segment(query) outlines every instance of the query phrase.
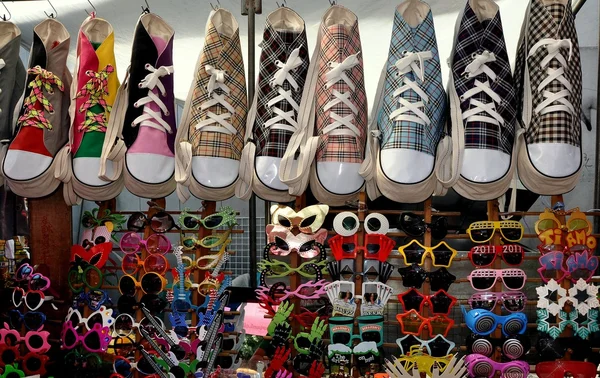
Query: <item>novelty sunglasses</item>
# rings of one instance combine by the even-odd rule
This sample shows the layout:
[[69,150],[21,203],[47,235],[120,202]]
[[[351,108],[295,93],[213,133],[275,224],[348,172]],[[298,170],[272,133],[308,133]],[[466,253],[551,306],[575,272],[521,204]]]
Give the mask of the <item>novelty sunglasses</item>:
[[295,235],[288,229],[279,225],[267,225],[266,229],[268,245],[270,246],[269,253],[278,256],[286,256],[293,252],[298,254],[301,258],[306,259],[314,258],[323,254],[325,249],[323,244],[327,236],[327,229],[321,229],[314,234],[302,234]]
[[269,278],[281,278],[296,273],[306,278],[313,278],[317,280],[322,279],[322,274],[321,272],[326,265],[326,261],[324,260],[317,263],[310,261],[302,263],[299,267],[295,268],[292,267],[288,264],[282,261],[272,261],[262,260],[257,264],[257,268]]
[[510,242],[517,242],[521,240],[524,233],[524,229],[521,223],[517,221],[506,220],[504,221],[479,221],[471,223],[466,232],[474,243],[485,243],[491,240],[497,229],[504,239]]
[[9,323],[13,329],[20,329],[23,324],[29,330],[40,330],[43,326],[46,320],[46,316],[44,313],[36,311],[29,311],[24,314],[17,309],[9,310]]
[[151,230],[159,234],[165,233],[177,227],[173,218],[170,214],[163,210],[161,210],[152,215],[149,220],[143,212],[136,212],[130,215],[127,222],[127,230],[135,232],[142,232],[148,226],[150,226]]
[[572,361],[553,361],[551,362],[541,362],[536,365],[535,372],[539,378],[563,378],[565,377],[580,378],[597,377],[597,368],[595,364],[590,362]]
[[473,288],[478,291],[487,291],[492,289],[498,279],[502,281],[505,287],[509,290],[515,291],[520,290],[525,286],[526,279],[527,277],[524,271],[520,269],[509,268],[507,269],[481,269],[473,270],[467,277]]
[[221,250],[219,253],[220,255],[231,242],[230,235],[232,230],[228,229],[225,232],[209,235],[199,240],[193,235],[189,236],[184,236],[181,233],[181,239],[180,244],[184,250],[188,251],[195,249],[198,245],[204,248],[210,249],[215,248],[221,246]]
[[483,292],[475,293],[467,300],[472,309],[484,309],[489,311],[493,311],[497,304],[500,303],[504,309],[512,313],[515,312],[520,312],[524,310],[527,302],[527,299],[524,293],[519,291],[511,291],[507,292]]
[[101,242],[87,248],[85,248],[81,245],[73,245],[71,248],[71,257],[70,261],[73,262],[79,258],[91,265],[93,265],[98,268],[102,269],[108,260],[113,247],[112,242],[109,241],[105,242]]
[[454,320],[444,315],[439,315],[428,318],[422,316],[414,309],[402,314],[397,314],[396,318],[400,324],[401,333],[412,335],[419,336],[426,327],[428,328],[430,334],[439,334],[446,336],[454,324]]
[[468,254],[468,258],[475,267],[487,267],[493,264],[497,257],[502,259],[507,264],[511,266],[517,266],[522,263],[525,255],[523,247],[519,245],[511,244],[499,246],[487,245],[480,245],[472,247]]
[[104,352],[106,351],[111,340],[110,329],[99,324],[95,324],[92,328],[85,333],[80,335],[75,329],[70,321],[68,321],[63,324],[63,328],[61,334],[61,339],[63,344],[63,348],[68,349],[72,349],[81,343],[85,350],[93,353]]
[[409,236],[418,237],[422,236],[429,230],[433,238],[433,239],[440,240],[444,238],[447,234],[448,228],[448,220],[444,217],[439,217],[431,223],[426,223],[422,217],[410,212],[400,214],[399,223],[400,228]]
[[227,248],[231,241],[227,239],[221,246],[220,250],[217,253],[208,255],[200,256],[198,259],[194,260],[188,256],[183,256],[181,257],[184,270],[188,271],[196,269],[199,270],[205,270],[214,268],[223,257],[225,253]]
[[168,238],[162,234],[151,234],[145,241],[135,232],[130,232],[123,235],[119,243],[121,251],[126,254],[131,253],[137,253],[143,246],[149,254],[165,254],[171,250],[171,244]]
[[408,355],[414,346],[418,346],[419,350],[426,349],[427,353],[433,357],[443,357],[452,353],[455,347],[455,343],[446,339],[443,335],[438,335],[429,340],[423,340],[413,335],[407,335],[396,340],[396,344],[399,346],[401,355]]
[[356,258],[357,252],[362,250],[364,259],[373,260],[377,260],[381,262],[386,261],[391,251],[396,244],[394,240],[383,234],[366,234],[364,237],[364,244],[360,246],[357,234],[350,236],[346,236],[336,235],[329,240],[328,243],[336,260],[339,261],[343,259],[352,259]]
[[291,230],[296,226],[300,231],[300,232],[309,234],[316,233],[321,228],[329,209],[329,205],[315,205],[309,206],[297,212],[287,206],[281,205],[272,205],[270,209],[272,222],[276,225],[280,225]]
[[549,361],[561,359],[564,359],[566,354],[569,353],[571,360],[582,361],[588,360],[591,356],[592,352],[590,341],[576,336],[570,337],[561,337],[555,339],[547,335],[540,334],[540,336],[536,344],[536,351],[540,356],[542,360]]
[[586,230],[586,235],[591,234],[592,228],[584,213],[577,208],[572,211],[566,224],[562,224],[555,215],[555,213],[550,209],[546,208],[542,214],[540,214],[539,219],[535,224],[535,230],[538,235],[549,229],[560,229],[568,232],[580,230]]
[[149,254],[143,261],[137,253],[128,253],[123,256],[121,268],[124,274],[130,275],[134,275],[142,269],[146,272],[154,272],[163,275],[168,271],[169,265],[165,256],[160,254]]
[[541,266],[538,271],[542,280],[546,283],[551,279],[560,282],[569,277],[572,282],[577,282],[580,278],[589,283],[599,265],[598,257],[590,254],[584,249],[582,253],[573,253],[567,258],[565,263],[565,254],[560,251],[555,251],[544,254],[538,259]]
[[77,266],[70,268],[68,274],[68,283],[69,287],[73,293],[78,293],[86,289],[95,290],[99,289],[103,283],[104,277],[100,269],[93,265],[89,265],[84,268]]
[[406,371],[413,371],[416,367],[420,373],[432,374],[434,367],[438,368],[440,372],[443,372],[452,360],[454,356],[453,354],[441,357],[434,357],[420,352],[417,347],[413,347],[413,351],[408,353],[410,354],[398,357],[394,357],[394,363],[402,365]]
[[444,290],[439,290],[432,295],[424,295],[412,288],[407,291],[398,295],[398,300],[402,305],[405,312],[412,310],[422,312],[425,306],[427,305],[433,315],[449,315],[453,305],[457,302],[456,298],[450,295]]
[[505,316],[497,315],[490,311],[482,309],[475,309],[467,312],[464,306],[461,306],[467,327],[473,332],[479,335],[487,336],[494,332],[499,325],[502,327],[502,332],[504,336],[511,336],[524,333],[527,327],[527,316],[522,313],[515,313]]
[[482,336],[472,333],[467,338],[467,350],[468,354],[479,354],[491,358],[494,354],[498,347],[499,348],[504,358],[511,360],[520,359],[530,351],[531,346],[529,337],[524,335],[517,335],[509,337],[499,338],[492,338],[488,336]]
[[403,287],[408,287],[421,288],[423,283],[428,279],[430,284],[431,290],[436,291],[443,289],[443,290],[448,291],[452,283],[456,281],[456,277],[443,267],[436,271],[430,272],[425,271],[423,268],[415,264],[410,266],[397,269],[402,278]]
[[40,273],[34,272],[34,268],[28,264],[24,262],[17,270],[15,274],[15,281],[20,282],[27,281],[29,290],[40,291],[45,291],[51,286],[51,282],[49,278]]
[[80,325],[84,325],[89,330],[93,328],[95,324],[99,324],[103,327],[108,327],[112,326],[114,322],[113,316],[113,310],[104,306],[100,306],[100,308],[92,313],[86,318],[84,317],[78,309],[69,308],[65,321],[70,321],[72,324],[74,329],[77,330]]
[[404,260],[404,264],[408,266],[412,264],[416,264],[421,266],[424,265],[426,256],[429,254],[432,260],[432,265],[436,267],[450,267],[452,261],[458,252],[449,246],[446,242],[441,242],[433,247],[428,247],[424,246],[417,240],[412,240],[411,242],[398,248],[399,253],[401,254]]
[[152,294],[156,295],[163,291],[167,283],[166,278],[154,272],[148,272],[143,275],[139,281],[135,277],[128,275],[124,275],[120,278],[118,286],[121,294],[128,296],[135,296],[136,294],[137,288],[141,288],[144,294]]
[[0,345],[4,344],[12,346],[16,346],[19,342],[24,342],[28,350],[34,353],[38,353],[43,354],[50,350],[50,345],[48,341],[49,335],[49,331],[29,331],[22,337],[18,331],[14,329],[10,329],[8,324],[4,322],[4,328],[0,330]]
[[74,299],[74,307],[83,306],[87,305],[92,311],[98,310],[103,304],[107,303],[112,304],[111,300],[108,294],[105,290],[93,290],[88,292],[83,291],[77,295]]
[[[5,369],[16,364],[18,362],[20,362],[20,366],[27,375],[39,375],[41,376],[46,374],[46,370],[45,366],[50,357],[42,354],[31,352],[27,353],[25,356],[21,356],[20,348],[16,346],[10,346],[5,344],[0,346],[0,367]],[[8,378],[12,377],[12,375],[8,375]]]
[[567,327],[571,327],[574,335],[587,340],[593,332],[598,332],[600,328],[597,321],[599,316],[599,309],[589,309],[586,315],[581,314],[575,308],[568,313],[563,310],[558,311],[558,324],[549,322],[550,316],[550,311],[544,308],[536,309],[537,318],[537,330],[547,334],[551,337],[558,338]]
[[55,298],[52,296],[46,296],[43,291],[39,290],[28,290],[26,293],[24,289],[19,287],[15,287],[12,294],[12,301],[15,308],[19,308],[21,304],[25,304],[25,305],[29,310],[34,311],[38,310],[46,301],[51,301]]
[[529,375],[529,363],[522,361],[514,361],[503,363],[496,362],[485,356],[474,354],[466,355],[465,362],[468,368],[469,376],[474,377],[483,377],[492,378],[496,376],[496,372],[501,372],[501,377],[522,378],[527,378]]
[[189,213],[190,210],[186,208],[180,215],[178,220],[183,230],[198,230],[201,226],[207,229],[212,230],[224,226],[231,228],[237,225],[236,212],[231,207],[227,206],[221,208],[218,212],[207,216],[205,218]]

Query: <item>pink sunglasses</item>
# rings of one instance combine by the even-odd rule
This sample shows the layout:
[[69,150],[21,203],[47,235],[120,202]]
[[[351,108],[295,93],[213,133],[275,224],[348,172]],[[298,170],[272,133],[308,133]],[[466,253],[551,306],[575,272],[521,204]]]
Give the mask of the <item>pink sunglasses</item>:
[[0,329],[0,344],[4,344],[14,346],[19,342],[24,341],[29,351],[42,354],[50,350],[50,345],[48,341],[49,333],[48,331],[29,331],[22,337],[18,331],[13,329],[10,329],[7,323],[4,323],[4,329]]
[[551,278],[560,283],[565,279],[570,278],[572,282],[576,282],[581,279],[589,282],[597,268],[599,263],[598,257],[589,254],[587,249],[580,253],[573,253],[565,260],[565,254],[560,251],[555,251],[549,252],[540,257],[539,262],[541,266],[538,271],[543,282],[548,283]]
[[511,313],[523,311],[527,302],[525,294],[519,291],[512,291],[508,292],[504,292],[500,293],[496,292],[481,292],[475,293],[467,300],[472,309],[484,309],[492,312],[497,303],[501,303],[504,308]]
[[530,368],[528,363],[524,361],[514,361],[503,363],[496,362],[485,356],[478,354],[471,354],[466,356],[465,361],[468,368],[469,376],[472,377],[486,377],[491,378],[496,376],[496,372],[501,372],[501,377],[528,378]]
[[121,251],[127,254],[138,252],[143,245],[149,254],[165,254],[171,250],[171,244],[168,238],[162,234],[152,234],[144,241],[136,232],[129,232],[122,236],[119,244]]
[[492,289],[498,279],[502,280],[505,287],[510,290],[521,290],[525,285],[526,279],[527,277],[524,271],[520,269],[511,268],[507,269],[479,269],[472,271],[468,278],[473,288],[478,291],[487,291]]
[[81,336],[75,329],[71,321],[68,321],[63,324],[63,328],[61,334],[61,338],[64,349],[74,349],[80,342],[87,351],[93,353],[104,352],[106,351],[111,340],[111,335],[109,327],[104,327],[98,323],[94,324],[93,328]]

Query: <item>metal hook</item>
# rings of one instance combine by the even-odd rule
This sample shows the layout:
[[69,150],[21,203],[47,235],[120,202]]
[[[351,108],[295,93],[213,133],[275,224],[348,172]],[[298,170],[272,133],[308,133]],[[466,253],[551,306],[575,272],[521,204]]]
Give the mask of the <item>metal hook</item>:
[[1,2],[5,9],[8,14],[8,19],[4,14],[2,17],[3,21],[7,21],[11,19],[12,16],[9,10],[5,4],[4,1],[1,1]]
[[150,8],[147,0],[144,0],[145,2],[146,7],[142,6],[141,6],[143,13],[150,13]]
[[43,12],[45,13],[47,17],[52,18],[56,18],[58,14],[58,13],[56,9],[49,0],[47,0],[50,5],[52,8],[53,12],[49,14],[45,11]]
[[91,0],[87,0],[89,4],[90,4],[93,9],[93,12],[91,13],[86,10],[88,9],[85,9],[85,12],[90,16],[97,13],[97,11],[94,5],[92,4]]
[[219,10],[221,6],[220,1],[221,0],[217,0],[217,4],[216,6],[212,4],[212,2],[210,3],[211,9],[212,7],[213,11],[215,11]]
[[336,1],[334,0],[329,0],[330,6],[332,6],[336,5]]
[[285,0],[283,0],[281,4],[278,2],[276,2],[276,5],[279,7],[286,7],[287,5],[287,1]]

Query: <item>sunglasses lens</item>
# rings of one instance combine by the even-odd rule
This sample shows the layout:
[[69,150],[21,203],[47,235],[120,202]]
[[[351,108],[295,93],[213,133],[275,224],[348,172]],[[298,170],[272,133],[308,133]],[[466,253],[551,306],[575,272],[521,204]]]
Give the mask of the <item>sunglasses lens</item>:
[[282,251],[288,252],[289,254],[289,246],[285,240],[281,238],[276,236],[275,239],[275,243],[277,248],[276,252],[278,252],[273,254],[278,254]]
[[173,228],[174,224],[174,220],[168,213],[161,211],[152,216],[151,221],[151,228],[154,232],[163,233],[168,231]]
[[493,294],[479,294],[469,299],[469,303],[472,309],[484,309],[489,311],[493,310],[497,302],[497,297]]
[[29,265],[28,264],[24,264],[20,266],[15,274],[16,280],[19,281],[27,279],[33,272],[33,268]]
[[373,255],[379,253],[381,246],[378,244],[373,244],[369,243],[366,247],[367,251],[368,254]]
[[101,345],[100,338],[98,332],[93,331],[86,333],[83,342],[87,347],[88,349],[93,350],[99,350]]
[[425,281],[427,276],[426,272],[422,268],[413,265],[413,266],[397,269],[402,277],[403,287],[409,287],[420,288]]
[[41,328],[45,321],[45,317],[43,313],[39,312],[27,312],[24,316],[24,320],[26,327],[27,328],[31,330],[37,330]]
[[403,250],[406,257],[405,264],[416,264],[420,265],[422,263],[425,250],[414,243],[409,247]]
[[141,297],[140,303],[144,304],[148,309],[151,313],[156,313],[160,312],[167,306],[168,302],[154,294],[146,294]]
[[278,224],[279,224],[287,228],[291,228],[292,226],[291,222],[285,217],[281,215],[279,215],[278,218]]
[[303,258],[312,258],[316,257],[319,253],[319,252],[315,247],[315,241],[311,241],[305,243],[301,245],[298,251],[298,254]]
[[22,314],[17,310],[13,310],[9,311],[9,322],[12,328],[17,329],[21,328]]
[[315,222],[317,218],[317,216],[316,215],[312,215],[303,219],[300,223],[300,224],[299,228],[303,229],[306,228],[310,228]]
[[81,223],[84,228],[89,229],[94,227],[95,223],[93,217],[92,217],[85,215],[82,218]]
[[441,266],[448,266],[450,265],[453,253],[445,244],[442,244],[433,250],[433,260],[434,265]]
[[400,226],[408,235],[413,236],[420,236],[424,235],[425,231],[426,231],[427,227],[423,219],[411,213],[403,213],[400,217]]
[[525,277],[523,276],[512,276],[510,277],[503,277],[504,284],[508,289],[513,290],[517,290],[521,289],[524,285],[525,281]]
[[554,220],[550,219],[545,219],[538,221],[537,226],[539,231],[544,231],[550,229],[558,228],[559,226]]
[[[33,349],[39,349],[43,346],[44,342],[41,336],[35,334],[30,337],[28,342],[30,347]],[[65,344],[68,345],[72,345],[70,344]]]
[[477,228],[479,229],[471,230],[470,234],[473,241],[478,242],[485,242],[491,239],[492,236],[494,232],[494,228]]
[[414,290],[410,290],[410,291],[403,295],[404,309],[405,312],[412,310],[420,311],[420,307],[424,299],[418,292]]
[[438,295],[435,295],[430,298],[430,300],[433,306],[432,313],[435,314],[446,314],[450,311],[450,307],[452,303],[452,298],[442,294]]
[[[189,333],[189,328],[186,326],[175,326],[173,329],[176,334],[181,338],[187,338]],[[232,332],[231,330],[228,332]],[[227,332],[227,330],[224,331]]]
[[422,323],[421,319],[416,316],[415,316],[411,315],[404,317],[402,321],[404,332],[407,333],[417,334],[419,333],[419,329]]
[[136,297],[123,295],[119,297],[117,304],[118,309],[120,313],[135,314],[135,310],[134,308],[137,304],[135,298]]
[[134,296],[136,292],[136,283],[133,277],[129,276],[124,276],[120,279],[119,284],[119,288],[122,294],[128,296]]
[[15,361],[17,357],[15,351],[12,349],[8,349],[8,348],[3,350],[1,355],[0,357],[3,363],[7,365],[11,364]]
[[135,233],[127,233],[121,238],[120,245],[121,248],[124,253],[131,253],[139,251],[140,245],[141,238]]
[[569,273],[573,282],[575,282],[580,279],[583,279],[584,281],[588,281],[592,276],[594,272],[584,268],[579,268]]
[[380,229],[382,226],[381,221],[375,217],[370,217],[367,223],[367,225],[368,229],[372,231],[373,233],[377,233]]
[[448,222],[446,218],[444,217],[439,217],[431,226],[431,232],[433,239],[440,240],[444,238],[447,234],[448,226]]
[[[495,374],[495,370],[492,364],[486,361],[477,361],[477,362],[473,364],[470,366],[470,370],[473,376],[476,377],[491,377]],[[511,378],[517,378],[516,376],[510,375]]]
[[183,219],[183,224],[184,228],[189,229],[195,229],[199,224],[198,220],[194,217],[190,216],[185,216]]
[[505,262],[509,265],[515,266],[521,264],[523,260],[523,254],[520,252],[504,252],[503,257]]
[[128,230],[135,231],[142,231],[145,227],[146,222],[146,218],[144,214],[140,212],[136,212],[130,216],[128,220],[127,225]]
[[217,357],[215,365],[218,366],[219,366],[223,369],[229,369],[233,364],[233,358],[230,356],[221,356]]
[[450,325],[450,320],[444,317],[437,317],[435,318],[430,320],[430,323],[431,333],[435,335],[436,334],[446,335],[449,329]]
[[95,269],[88,269],[87,271],[86,269],[85,280],[86,284],[87,282],[88,287],[95,289],[101,287],[103,278],[100,271]]
[[521,342],[517,339],[512,338],[506,340],[503,344],[502,349],[502,353],[507,357],[512,360],[518,359],[522,357],[528,350],[526,350]]
[[496,277],[472,277],[472,284],[474,289],[479,290],[486,290],[490,289],[494,285],[496,281]]
[[581,230],[586,229],[589,227],[587,220],[583,219],[574,219],[568,222],[568,227],[569,231]]
[[525,306],[526,297],[523,295],[505,295],[503,299],[503,304],[504,308],[510,312],[519,312],[524,310]]
[[474,330],[475,328],[476,333],[483,334],[488,334],[493,330],[495,329],[497,324],[494,318],[488,315],[481,315],[476,321],[474,325]]
[[523,229],[521,228],[511,227],[509,228],[501,228],[501,232],[503,236],[506,240],[515,242],[521,240],[521,239],[523,235]]
[[353,253],[356,247],[357,246],[353,243],[344,243],[342,244],[342,248],[344,252],[345,253]]
[[381,341],[381,336],[379,332],[363,332],[361,336],[362,341],[370,341],[378,343]]
[[13,301],[13,305],[15,306],[19,306],[23,299],[23,296],[24,292],[18,288],[15,288],[13,292],[13,297],[12,295]]
[[474,247],[477,249],[471,254],[472,258],[472,261],[475,266],[482,267],[488,266],[492,264],[495,259],[496,253],[493,247],[487,248],[489,246],[482,246],[480,247]]
[[132,374],[131,372],[131,368],[132,368],[131,364],[128,360],[124,359],[116,359],[113,365],[114,371],[118,374],[122,375],[124,377],[128,377]]
[[138,257],[136,253],[129,253],[125,255],[124,256],[122,262],[122,270],[127,274],[131,275],[135,273],[138,269],[138,265],[139,261]]
[[183,238],[182,244],[184,248],[189,250],[194,248],[196,244],[194,238],[185,238],[184,240]]
[[119,336],[125,336],[129,335],[132,331],[133,327],[133,320],[130,316],[124,315],[120,315],[115,319],[114,326],[114,330],[117,334]]
[[227,338],[229,339],[224,339],[222,343],[222,350],[224,350],[228,351],[232,350],[235,345],[235,339],[231,338]]
[[145,259],[144,265],[146,272],[155,272],[161,274],[167,271],[168,267],[167,261],[160,253],[155,255],[150,255]]
[[141,285],[144,291],[149,294],[157,294],[161,292],[163,288],[163,281],[161,280],[159,275],[150,273],[143,276],[141,281]]
[[350,231],[355,229],[357,226],[357,220],[353,217],[345,217],[342,221],[342,227],[346,230]]
[[504,324],[502,328],[503,328],[503,332],[508,335],[516,335],[520,333],[524,325],[522,321],[516,318],[509,318]]
[[31,290],[44,290],[50,286],[49,279],[41,274],[35,273],[31,278],[29,282],[29,286]]
[[160,253],[158,254],[163,254],[167,253],[170,249],[171,245],[167,238],[163,235],[154,234],[147,238],[146,249],[151,254]]
[[333,342],[334,344],[337,343],[346,345],[350,343],[351,339],[351,334],[343,332],[340,332],[333,334]]
[[25,360],[25,365],[30,372],[35,372],[39,371],[42,367],[42,362],[39,358],[35,357],[30,357]]
[[205,228],[209,229],[213,229],[219,227],[223,222],[223,215],[213,214],[204,219],[204,224]]
[[451,345],[450,343],[441,338],[436,338],[436,339],[429,341],[427,345],[429,349],[430,355],[433,357],[443,357],[449,354]]
[[27,305],[30,309],[34,310],[40,307],[44,300],[43,294],[41,292],[35,291],[30,291],[26,294],[25,301]]

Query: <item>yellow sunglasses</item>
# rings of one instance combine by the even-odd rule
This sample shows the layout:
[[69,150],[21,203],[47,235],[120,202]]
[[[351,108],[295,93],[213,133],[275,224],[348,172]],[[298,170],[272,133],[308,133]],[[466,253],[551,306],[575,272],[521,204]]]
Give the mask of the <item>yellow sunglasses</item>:
[[522,239],[524,232],[523,226],[518,221],[506,220],[504,221],[481,221],[473,222],[466,231],[470,238],[475,243],[485,243],[491,240],[498,229],[504,239],[511,242],[517,242]]
[[586,230],[586,235],[591,235],[592,227],[584,213],[579,210],[579,208],[573,209],[566,224],[567,225],[562,224],[555,215],[555,213],[550,209],[546,208],[544,212],[540,214],[539,219],[535,224],[535,230],[538,235],[549,229],[561,229],[567,231]]
[[[195,269],[202,270],[206,270],[214,268],[219,262],[222,258],[228,246],[231,242],[231,239],[227,239],[221,244],[220,249],[217,253],[208,255],[201,256],[196,260],[194,260],[188,256],[183,256],[182,261],[184,265],[184,270],[191,270]],[[202,240],[207,239],[203,238]]]
[[399,253],[403,256],[404,263],[407,267],[413,264],[423,265],[428,254],[431,256],[433,266],[449,268],[458,251],[451,247],[445,242],[441,242],[435,246],[431,247],[426,247],[416,240],[412,240],[411,242],[398,248]]
[[222,245],[227,242],[232,230],[230,229],[225,232],[218,234],[213,234],[205,237],[199,240],[194,236],[189,236],[183,237],[182,233],[181,244],[183,250],[190,250],[194,249],[198,245],[204,248],[211,249]]
[[411,371],[416,367],[420,373],[425,373],[430,375],[432,372],[434,367],[438,368],[440,372],[444,371],[452,359],[454,355],[451,354],[443,357],[434,357],[422,353],[419,346],[412,346],[409,355],[406,355],[396,358],[395,363],[401,363],[406,371]]

